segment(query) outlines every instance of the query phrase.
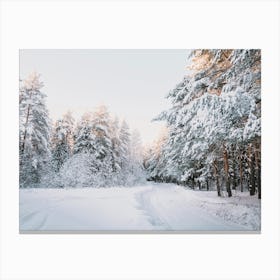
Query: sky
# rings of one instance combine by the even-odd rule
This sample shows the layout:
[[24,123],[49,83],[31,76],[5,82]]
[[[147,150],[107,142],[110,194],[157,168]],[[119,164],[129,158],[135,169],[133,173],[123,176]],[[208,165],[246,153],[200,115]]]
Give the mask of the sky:
[[164,96],[179,83],[186,74],[186,63],[188,50],[150,50],[146,49],[138,50],[84,50],[20,50],[20,78],[24,79],[33,71],[40,73],[44,86],[42,90],[47,96],[47,104],[51,119],[56,120],[69,110],[70,110],[77,121],[84,112],[91,111],[101,105],[105,105],[111,114],[127,121],[131,130],[137,129],[141,136],[143,143],[150,143],[157,138],[164,124],[160,122],[151,122],[160,112],[170,107],[170,103]]

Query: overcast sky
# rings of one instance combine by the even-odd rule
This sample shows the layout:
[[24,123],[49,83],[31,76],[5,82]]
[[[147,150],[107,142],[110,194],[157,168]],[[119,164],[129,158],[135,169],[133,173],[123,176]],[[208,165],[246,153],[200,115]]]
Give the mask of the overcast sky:
[[164,97],[175,85],[181,81],[186,72],[187,50],[20,50],[20,78],[24,79],[33,71],[40,73],[45,86],[43,90],[47,95],[47,104],[52,120],[60,118],[66,111],[71,110],[75,118],[79,119],[84,112],[91,110],[100,105],[106,105],[110,113],[126,119],[131,129],[137,129],[140,133],[144,143],[150,143],[156,138],[163,123],[150,121],[163,110],[170,107],[169,103]]

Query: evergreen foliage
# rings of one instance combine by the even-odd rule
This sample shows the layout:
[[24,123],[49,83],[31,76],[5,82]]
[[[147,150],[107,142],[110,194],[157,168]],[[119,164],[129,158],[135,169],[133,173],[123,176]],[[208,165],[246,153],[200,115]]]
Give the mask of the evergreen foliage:
[[258,188],[259,198],[261,193],[260,178],[261,97],[261,72],[260,68],[261,54],[259,50],[194,50],[190,52],[188,64],[189,73],[167,96],[171,103],[171,108],[167,111],[161,113],[155,120],[165,121],[168,129],[168,136],[166,140],[155,144],[154,151],[146,161],[146,167],[149,172],[151,179],[161,181],[170,181],[189,185],[193,187],[209,189],[210,184],[215,185],[219,196],[221,193],[221,188],[225,186],[228,196],[232,195],[231,189],[240,184],[242,192],[244,181],[248,182],[247,186],[253,196]]
[[40,181],[41,177],[45,174],[46,170],[45,168],[50,159],[50,122],[45,102],[46,95],[41,90],[43,84],[40,80],[40,76],[36,73],[32,73],[27,79],[23,81],[20,87],[19,104],[19,145],[20,181],[20,187],[36,187]]

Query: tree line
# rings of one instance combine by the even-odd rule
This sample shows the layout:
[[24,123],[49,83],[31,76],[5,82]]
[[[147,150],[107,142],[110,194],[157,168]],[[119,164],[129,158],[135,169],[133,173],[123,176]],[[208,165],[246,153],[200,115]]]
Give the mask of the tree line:
[[20,170],[19,179],[20,187],[90,187],[123,186],[136,184],[145,178],[141,152],[142,148],[140,136],[137,131],[130,132],[129,126],[124,119],[121,123],[117,117],[113,118],[105,106],[98,107],[95,111],[85,113],[76,124],[70,111],[54,123],[51,122],[46,104],[46,96],[42,91],[43,84],[40,79],[40,75],[33,73],[27,79],[20,81],[19,104],[19,158]]
[[187,65],[188,73],[178,85],[168,93],[167,98],[171,103],[170,109],[163,112],[155,118],[155,121],[165,121],[168,130],[147,151],[144,160],[144,165],[148,172],[150,180],[165,182],[172,182],[203,190],[216,189],[219,197],[225,193],[230,197],[233,190],[249,190],[251,196],[257,194],[261,199],[261,51],[253,49],[224,49],[192,50],[188,56]]
[[215,50],[191,50],[187,60],[187,74],[180,83],[168,93],[167,98],[171,104],[170,109],[159,114],[153,121],[165,121],[166,130],[146,152],[143,159],[141,141],[138,132],[131,133],[126,121],[120,123],[118,118],[113,118],[104,105],[91,112],[85,113],[77,123],[69,112],[53,124],[50,120],[46,104],[46,96],[42,91],[43,84],[38,74],[34,73],[20,83],[19,102],[19,143],[20,187],[73,187],[131,185],[145,179],[146,171],[150,180],[176,183],[201,190],[215,189],[219,197],[225,193],[232,197],[232,190],[249,190],[251,196],[257,194],[261,197],[261,50]]

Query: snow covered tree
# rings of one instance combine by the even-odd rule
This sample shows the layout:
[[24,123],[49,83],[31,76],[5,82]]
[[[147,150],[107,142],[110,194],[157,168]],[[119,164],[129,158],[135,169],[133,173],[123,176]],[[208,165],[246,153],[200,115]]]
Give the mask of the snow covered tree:
[[63,127],[65,131],[65,138],[67,145],[68,145],[70,154],[73,152],[74,138],[74,132],[75,120],[70,111],[67,112],[67,113],[63,115],[62,119],[63,123]]
[[73,155],[67,160],[65,162],[61,168],[59,173],[60,177],[60,184],[65,188],[69,188],[74,187],[78,188],[87,187],[104,187],[104,181],[101,175],[97,169],[95,164],[95,158],[93,154],[81,152],[82,153],[77,153]]
[[130,169],[132,181],[132,183],[130,184],[134,185],[139,182],[139,183],[144,181],[146,176],[144,172],[143,161],[143,148],[141,138],[139,132],[136,130],[134,130],[131,135],[130,150]]
[[48,164],[50,157],[50,122],[45,102],[46,96],[41,90],[43,84],[40,80],[40,75],[34,72],[24,81],[20,88],[19,105],[19,149],[20,171],[20,187],[38,187],[40,183],[40,180],[46,171],[46,165]]
[[[112,126],[112,122],[106,107],[101,106],[93,112],[84,114],[77,126],[74,137],[74,145],[73,149],[74,155],[79,154],[87,154],[90,156],[76,156],[65,163],[68,167],[70,162],[74,160],[73,164],[77,164],[78,161],[86,160],[87,163],[91,158],[90,169],[92,172],[91,176],[95,176],[95,180],[92,179],[92,184],[100,186],[108,186],[112,184],[111,178],[114,166],[113,165],[113,156],[112,133],[113,135]],[[84,166],[84,163],[79,163],[83,166]],[[67,174],[68,178],[70,176],[68,172]],[[66,174],[64,169],[63,173]],[[98,179],[98,185],[97,182],[97,177]]]
[[[170,109],[160,114],[156,119],[166,121],[169,131],[167,140],[163,148],[161,158],[165,158],[163,165],[160,169],[165,171],[161,178],[168,182],[168,177],[172,176],[176,181],[182,184],[190,183],[193,187],[197,184],[200,190],[204,184],[208,190],[211,178],[215,178],[218,195],[221,195],[222,187],[221,175],[225,183],[228,196],[232,196],[231,183],[235,190],[238,179],[237,164],[239,164],[239,181],[242,185],[245,164],[241,162],[246,158],[248,163],[250,176],[250,192],[253,196],[255,192],[256,179],[260,183],[260,105],[261,101],[260,94],[260,50],[194,50],[190,52],[188,64],[189,73],[167,96],[172,105]],[[256,168],[258,175],[254,174]],[[260,198],[260,186],[258,192]]]
[[153,142],[151,146],[147,147],[147,149],[144,156],[144,166],[148,173],[148,178],[149,180],[160,181],[164,181],[162,180],[168,181],[167,179],[170,175],[170,167],[168,166],[168,162],[165,162],[166,159],[168,159],[168,152],[163,150],[166,146],[167,137],[167,133],[168,133],[166,129],[163,129],[160,133],[158,138]]
[[73,140],[73,132],[74,120],[70,112],[69,112],[64,115],[62,119],[56,121],[55,125],[54,126],[52,138],[52,161],[55,172],[58,172],[61,167],[65,161],[65,160],[69,158],[72,152]]
[[112,166],[113,172],[117,174],[120,172],[121,166],[120,154],[121,154],[120,148],[120,144],[119,133],[120,133],[119,120],[116,116],[112,123],[111,128],[111,133],[112,151]]
[[110,158],[111,154],[112,145],[111,138],[111,121],[109,113],[106,107],[105,106],[101,106],[97,108],[97,109],[93,114],[92,120],[92,124],[93,132],[95,136],[95,154],[97,159],[103,160],[106,158]]
[[92,114],[93,113],[85,113],[82,117],[80,121],[78,122],[74,135],[74,143],[73,152],[74,154],[79,153],[94,153],[96,149],[95,143],[96,139],[95,138],[95,134],[93,133]]
[[[140,139],[138,133],[133,133],[132,140],[127,123],[123,121],[120,127],[118,118],[112,119],[106,107],[101,105],[93,112],[84,114],[79,122],[75,131],[74,140],[73,155],[67,158],[60,168],[61,181],[64,186],[70,185],[99,187],[124,185],[134,185],[139,182],[145,177],[142,162],[142,156],[141,152],[142,148]],[[61,134],[61,129],[62,125],[60,121],[57,125],[59,131],[60,139],[66,139]],[[81,182],[76,177],[77,171],[73,171],[79,166],[81,167],[79,171]],[[60,152],[66,153],[65,145],[60,145]],[[59,158],[64,158],[60,153]]]
[[121,166],[120,180],[121,184],[126,185],[127,183],[127,179],[129,176],[130,153],[130,145],[131,137],[128,124],[127,124],[125,120],[123,120],[120,128],[119,135],[120,146],[119,147],[120,155],[119,153],[120,159],[120,168]]

